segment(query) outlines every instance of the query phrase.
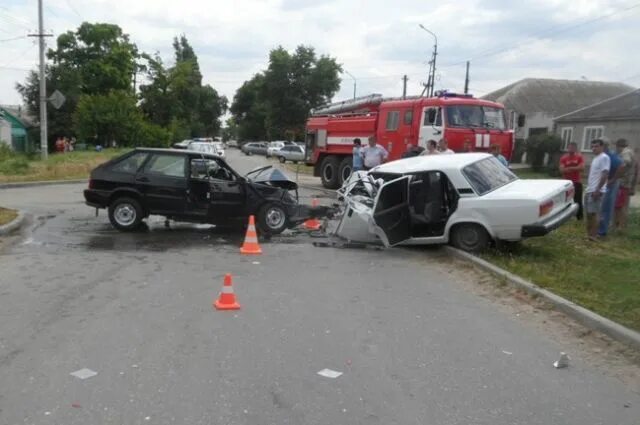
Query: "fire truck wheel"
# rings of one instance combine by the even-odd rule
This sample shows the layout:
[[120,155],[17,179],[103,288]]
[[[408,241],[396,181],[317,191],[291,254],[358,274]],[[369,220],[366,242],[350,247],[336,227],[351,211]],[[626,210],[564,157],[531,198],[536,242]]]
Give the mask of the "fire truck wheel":
[[341,187],[344,182],[348,180],[352,172],[352,165],[353,161],[351,156],[346,156],[341,162],[339,168],[339,183]]
[[321,178],[323,186],[330,189],[336,189],[340,187],[339,170],[339,158],[335,156],[326,156],[322,162],[321,167]]

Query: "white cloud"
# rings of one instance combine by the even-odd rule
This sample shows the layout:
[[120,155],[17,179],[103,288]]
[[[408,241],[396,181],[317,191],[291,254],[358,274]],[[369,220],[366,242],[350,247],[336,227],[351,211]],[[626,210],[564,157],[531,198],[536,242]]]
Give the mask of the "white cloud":
[[[471,87],[480,95],[522,78],[535,76],[619,80],[635,75],[640,67],[640,57],[634,54],[640,41],[640,8],[631,9],[584,25],[576,25],[633,6],[632,1],[584,0],[542,0],[517,4],[500,0],[462,0],[452,3],[418,0],[371,0],[367,2],[348,0],[243,0],[227,1],[184,0],[180,2],[165,0],[61,0],[45,3],[45,28],[52,29],[56,35],[75,28],[83,21],[116,23],[122,27],[141,50],[152,53],[157,51],[168,61],[172,60],[172,38],[184,32],[198,53],[205,80],[231,99],[242,82],[267,66],[268,50],[280,44],[289,50],[302,43],[314,46],[319,54],[331,54],[357,78],[358,94],[376,92],[393,97],[402,93],[402,74],[409,75],[409,94],[420,94],[433,44],[432,38],[417,26],[420,22],[439,36],[438,87],[461,90],[464,83],[464,60],[471,58]],[[20,99],[14,88],[16,81],[23,81],[27,70],[37,65],[37,47],[33,46],[33,38],[0,43],[0,103],[17,103]],[[37,15],[36,0],[0,0],[0,40],[25,35],[36,28]],[[336,99],[352,97],[353,81],[346,74]],[[640,85],[640,77],[626,82]]]

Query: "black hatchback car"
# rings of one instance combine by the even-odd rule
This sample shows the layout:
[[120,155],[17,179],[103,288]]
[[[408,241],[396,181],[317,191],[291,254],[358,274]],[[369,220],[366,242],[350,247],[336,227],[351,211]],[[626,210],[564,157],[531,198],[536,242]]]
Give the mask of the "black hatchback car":
[[164,149],[138,148],[97,167],[91,174],[88,189],[84,191],[86,204],[96,208],[107,208],[110,222],[117,230],[128,231],[138,228],[143,219],[151,215],[160,215],[172,220],[228,226],[245,226],[250,215],[255,215],[257,228],[263,233],[277,234],[310,218],[321,218],[331,214],[331,209],[327,207],[311,207],[298,204],[297,184],[286,177],[282,172],[269,166],[254,170],[243,177],[236,172],[222,159],[213,155],[191,151]]

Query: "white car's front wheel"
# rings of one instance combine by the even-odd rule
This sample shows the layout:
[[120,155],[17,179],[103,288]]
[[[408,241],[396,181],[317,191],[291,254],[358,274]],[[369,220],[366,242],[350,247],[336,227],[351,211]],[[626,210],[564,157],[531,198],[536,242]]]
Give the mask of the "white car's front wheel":
[[462,223],[454,226],[451,232],[450,241],[453,246],[462,250],[470,252],[478,252],[486,248],[489,244],[491,237],[483,226],[475,223]]

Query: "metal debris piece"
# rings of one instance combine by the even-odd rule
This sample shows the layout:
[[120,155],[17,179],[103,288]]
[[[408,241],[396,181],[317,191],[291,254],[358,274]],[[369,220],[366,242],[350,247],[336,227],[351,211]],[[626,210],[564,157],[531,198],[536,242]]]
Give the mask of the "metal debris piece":
[[561,351],[559,361],[554,362],[554,367],[558,369],[563,368],[565,368],[569,366],[569,362],[570,358],[569,357],[566,353],[562,352]]
[[508,351],[504,351],[504,349],[502,352],[507,355],[512,355],[513,353]]
[[336,371],[329,369],[324,369],[316,373],[318,374],[318,375],[329,378],[333,379],[337,378],[343,374],[344,373]]
[[98,373],[92,370],[86,368],[82,368],[84,369],[81,369],[71,373],[71,375],[82,380],[90,378],[97,375]]

